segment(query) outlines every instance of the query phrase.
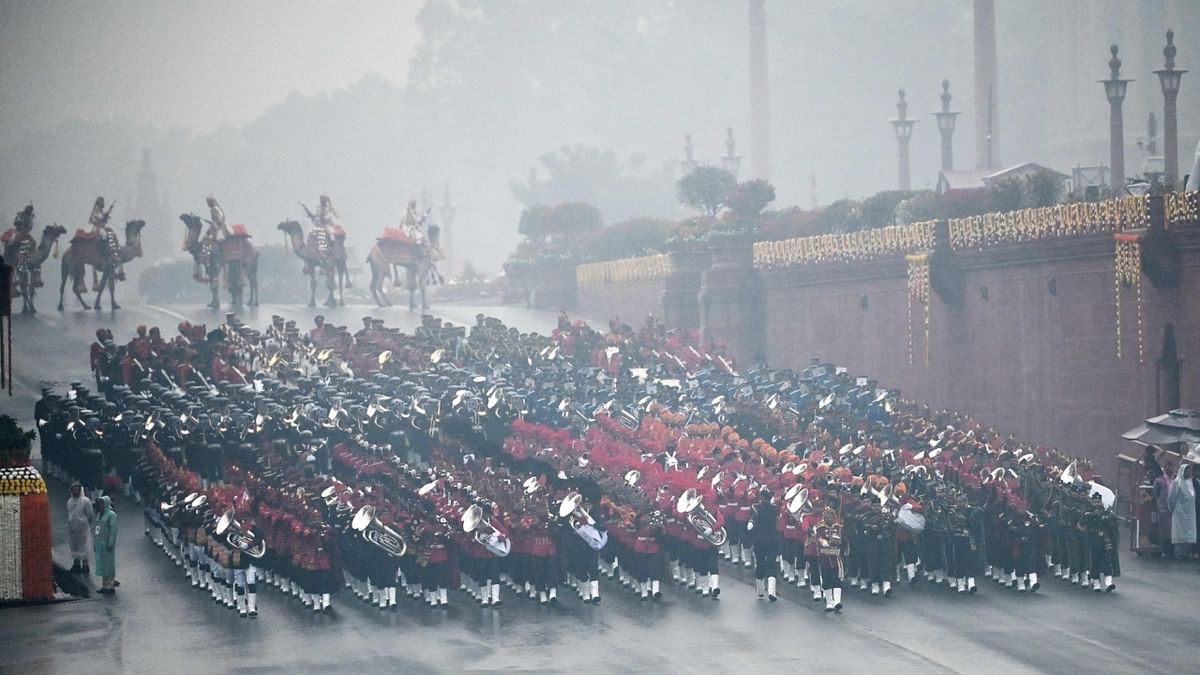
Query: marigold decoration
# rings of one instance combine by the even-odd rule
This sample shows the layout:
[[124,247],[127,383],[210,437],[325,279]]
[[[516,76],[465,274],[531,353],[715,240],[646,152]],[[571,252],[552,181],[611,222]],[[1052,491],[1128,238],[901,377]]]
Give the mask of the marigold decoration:
[[914,363],[914,349],[912,323],[912,312],[914,300],[924,306],[924,340],[925,346],[924,363],[928,366],[930,353],[930,285],[928,253],[920,253],[906,256],[908,277],[907,307],[908,317],[908,354],[910,366]]
[[670,256],[665,254],[584,264],[576,267],[576,276],[577,284],[580,288],[616,283],[625,283],[665,278],[672,270]]
[[784,268],[799,265],[841,262],[846,263],[904,254],[931,249],[934,243],[934,221],[926,221],[903,225],[894,225],[857,231],[843,234],[832,234],[755,243],[753,249],[755,267],[769,269]]
[[950,243],[952,250],[979,249],[984,247],[1106,232],[1119,232],[1147,227],[1149,221],[1148,198],[1143,195],[1120,197],[1098,202],[1080,202],[1000,213],[990,213],[964,218],[951,219],[949,223]]
[[1123,286],[1129,286],[1134,290],[1135,296],[1138,363],[1144,363],[1143,316],[1141,286],[1141,254],[1140,235],[1129,233],[1120,233],[1115,236],[1116,242],[1114,265],[1117,355],[1118,359],[1122,357],[1121,291]]
[[53,598],[50,516],[50,511],[45,482],[37,471],[31,467],[0,468],[0,602],[49,600]]

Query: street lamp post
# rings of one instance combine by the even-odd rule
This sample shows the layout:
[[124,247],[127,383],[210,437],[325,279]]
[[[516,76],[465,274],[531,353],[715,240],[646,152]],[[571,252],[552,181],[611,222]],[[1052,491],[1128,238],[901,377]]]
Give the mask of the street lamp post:
[[950,104],[952,97],[949,91],[949,80],[943,80],[941,98],[942,106],[941,110],[933,113],[936,119],[939,132],[941,136],[941,168],[944,172],[953,170],[953,151],[952,138],[956,124],[956,118],[961,112],[950,110]]
[[1114,44],[1110,47],[1111,57],[1108,63],[1110,70],[1110,79],[1099,81],[1103,85],[1107,99],[1110,104],[1110,143],[1111,187],[1115,194],[1121,194],[1125,186],[1125,176],[1122,103],[1126,95],[1127,85],[1131,80],[1120,78],[1121,61],[1118,57],[1118,46]]
[[1165,61],[1165,68],[1154,71],[1159,78],[1164,98],[1163,134],[1164,146],[1164,183],[1168,186],[1173,186],[1178,177],[1178,162],[1176,101],[1180,85],[1181,75],[1188,71],[1175,69],[1175,57],[1177,50],[1173,43],[1174,33],[1169,29],[1166,33],[1167,43],[1163,50]]
[[735,154],[736,143],[733,135],[733,131],[732,127],[727,127],[727,137],[725,142],[727,150],[726,155],[720,159],[723,169],[737,178],[739,172],[741,157]]
[[898,116],[889,121],[893,125],[899,148],[899,189],[903,191],[910,191],[910,176],[909,143],[916,120],[907,119],[907,109],[908,105],[905,99],[905,89],[899,89],[899,100],[897,104]]

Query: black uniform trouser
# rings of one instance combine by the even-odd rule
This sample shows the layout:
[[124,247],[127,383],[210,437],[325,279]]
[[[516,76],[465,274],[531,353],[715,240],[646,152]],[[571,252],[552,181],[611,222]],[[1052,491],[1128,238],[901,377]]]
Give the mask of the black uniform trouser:
[[754,543],[755,567],[755,578],[760,580],[770,577],[776,577],[780,574],[778,557],[779,553],[779,543],[775,541]]
[[884,581],[890,581],[893,577],[895,572],[893,539],[885,535],[874,535],[867,538],[867,560],[870,579],[873,583],[880,583]]

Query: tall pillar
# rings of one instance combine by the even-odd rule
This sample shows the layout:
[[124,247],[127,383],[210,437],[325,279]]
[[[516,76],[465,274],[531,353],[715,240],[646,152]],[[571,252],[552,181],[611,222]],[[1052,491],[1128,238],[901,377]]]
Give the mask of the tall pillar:
[[1182,75],[1188,71],[1175,69],[1176,48],[1173,43],[1173,30],[1167,30],[1166,35],[1167,43],[1163,50],[1165,61],[1165,68],[1153,72],[1159,77],[1164,99],[1163,133],[1164,181],[1166,185],[1173,186],[1179,177],[1176,102]]
[[765,0],[749,0],[750,94],[751,134],[751,175],[747,178],[768,180],[770,171],[770,121]]
[[956,119],[960,112],[949,109],[952,97],[949,91],[949,80],[943,80],[941,97],[942,106],[941,110],[934,113],[941,138],[941,171],[952,171],[954,166],[952,139],[956,124]]
[[1111,188],[1116,195],[1122,194],[1125,184],[1125,174],[1122,103],[1126,93],[1127,85],[1131,80],[1120,79],[1121,61],[1118,57],[1118,46],[1114,44],[1110,47],[1111,57],[1109,63],[1110,79],[1100,81],[1104,86],[1107,100],[1110,104],[1110,144]]
[[995,29],[995,0],[973,0],[974,34],[975,126],[976,168],[989,169],[999,168],[1000,162],[998,149],[999,129],[996,34]]
[[899,148],[899,181],[898,189],[904,191],[911,190],[909,146],[912,132],[916,120],[907,119],[907,109],[908,105],[905,99],[905,89],[899,89],[899,99],[897,106],[898,116],[890,120],[894,128]]

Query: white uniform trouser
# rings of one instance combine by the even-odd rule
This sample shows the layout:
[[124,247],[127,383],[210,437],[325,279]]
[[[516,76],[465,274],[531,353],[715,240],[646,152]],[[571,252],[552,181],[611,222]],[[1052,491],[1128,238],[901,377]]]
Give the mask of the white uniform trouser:
[[256,585],[258,569],[250,564],[247,568],[234,570],[233,582],[235,587],[237,608],[240,614],[257,613]]

